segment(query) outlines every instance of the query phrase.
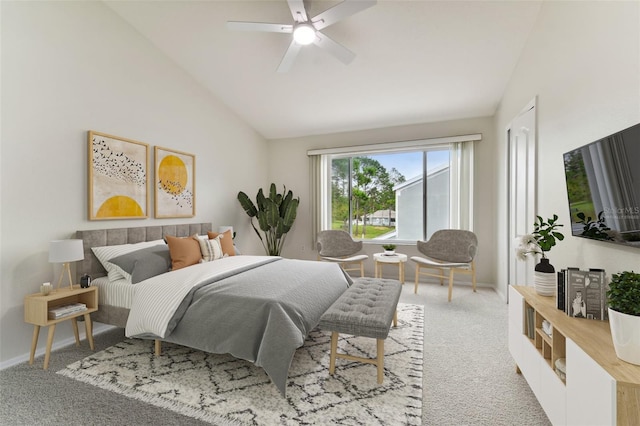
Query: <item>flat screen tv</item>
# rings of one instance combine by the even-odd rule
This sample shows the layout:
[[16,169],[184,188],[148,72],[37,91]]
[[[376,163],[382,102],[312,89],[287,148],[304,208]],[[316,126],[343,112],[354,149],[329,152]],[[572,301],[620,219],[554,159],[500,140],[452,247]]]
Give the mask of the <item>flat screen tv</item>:
[[640,123],[564,154],[564,165],[571,219],[571,232],[573,236],[581,237],[621,244],[640,248]]

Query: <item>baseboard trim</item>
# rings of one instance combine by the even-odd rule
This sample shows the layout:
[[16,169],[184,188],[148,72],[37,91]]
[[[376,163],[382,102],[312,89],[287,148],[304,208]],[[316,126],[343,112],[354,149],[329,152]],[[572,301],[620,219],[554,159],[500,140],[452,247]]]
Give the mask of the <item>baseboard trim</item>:
[[[28,352],[26,353],[0,363],[0,370],[2,370],[29,361],[30,355]],[[57,342],[54,342],[52,346],[52,352],[58,349],[71,345],[75,345],[75,337],[72,336]],[[93,335],[96,336],[117,327],[115,327],[110,325],[94,323]],[[35,357],[38,357],[44,355],[46,351],[46,347],[41,347],[36,350]],[[79,328],[79,336],[81,340],[86,338],[84,331],[81,326]]]

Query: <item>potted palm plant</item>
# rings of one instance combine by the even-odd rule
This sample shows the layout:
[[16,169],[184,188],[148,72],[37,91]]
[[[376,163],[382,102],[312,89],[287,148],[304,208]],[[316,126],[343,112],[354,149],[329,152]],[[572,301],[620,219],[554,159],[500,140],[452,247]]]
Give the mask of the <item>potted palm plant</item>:
[[640,365],[640,274],[632,271],[624,271],[618,274],[613,274],[607,294],[609,321],[616,355],[622,360],[634,364]]
[[[299,198],[293,198],[293,192],[284,188],[283,195],[277,192],[275,184],[271,183],[268,197],[265,196],[261,188],[256,195],[256,203],[254,204],[247,194],[241,191],[239,192],[237,197],[239,202],[249,217],[251,225],[261,241],[267,255],[274,256],[279,256],[283,247],[286,235],[290,230],[296,217],[297,209],[299,202]],[[256,218],[258,223],[258,229],[254,223],[253,218]]]

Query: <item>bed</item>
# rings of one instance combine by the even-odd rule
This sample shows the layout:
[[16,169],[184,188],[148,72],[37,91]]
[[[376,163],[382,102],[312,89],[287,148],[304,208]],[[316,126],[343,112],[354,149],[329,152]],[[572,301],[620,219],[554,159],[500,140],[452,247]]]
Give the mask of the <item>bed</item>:
[[296,349],[302,346],[307,335],[318,323],[321,316],[348,287],[351,281],[337,264],[266,256],[232,256],[157,275],[133,284],[111,279],[91,248],[158,241],[167,236],[187,237],[195,234],[204,235],[212,229],[209,223],[192,224],[77,231],[76,237],[84,241],[85,258],[76,270],[77,279],[86,273],[92,276],[92,285],[99,287],[99,310],[91,315],[94,321],[125,328],[125,334],[130,337],[167,341],[213,353],[228,353],[236,357],[250,361],[263,368],[281,393],[285,395],[288,370]]

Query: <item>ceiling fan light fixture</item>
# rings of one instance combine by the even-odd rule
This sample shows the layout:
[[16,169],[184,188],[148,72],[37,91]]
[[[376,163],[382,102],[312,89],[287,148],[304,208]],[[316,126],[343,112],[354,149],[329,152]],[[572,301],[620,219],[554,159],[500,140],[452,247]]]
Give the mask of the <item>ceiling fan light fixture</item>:
[[293,30],[293,37],[296,42],[301,45],[306,45],[311,44],[315,40],[316,34],[316,30],[311,24],[307,23],[300,23],[295,26]]
[[228,28],[234,30],[271,32],[291,34],[292,38],[276,72],[288,72],[294,60],[304,45],[315,44],[320,48],[328,52],[344,64],[348,64],[354,59],[355,54],[339,43],[333,40],[322,32],[323,29],[339,21],[364,10],[376,4],[378,0],[344,0],[324,11],[314,17],[309,17],[305,8],[305,0],[286,0],[294,22],[290,24],[281,24],[258,22],[245,22],[227,21]]

